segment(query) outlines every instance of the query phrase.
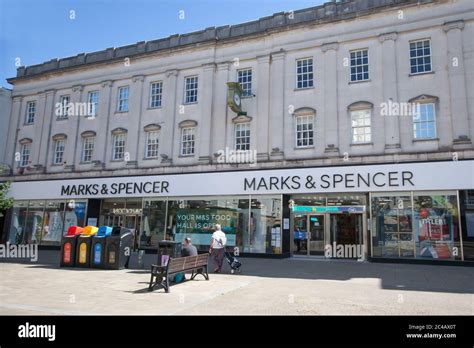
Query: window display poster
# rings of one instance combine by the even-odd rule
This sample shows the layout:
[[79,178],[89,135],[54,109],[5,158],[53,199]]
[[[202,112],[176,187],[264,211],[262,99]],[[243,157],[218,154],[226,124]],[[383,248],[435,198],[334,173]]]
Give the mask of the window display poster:
[[438,259],[449,259],[453,258],[452,252],[453,246],[453,234],[451,233],[452,221],[452,217],[441,210],[425,208],[421,208],[417,216],[418,224],[419,257]]
[[58,211],[51,212],[45,212],[44,235],[43,240],[48,241],[55,241],[59,242],[61,239],[61,233],[63,225],[62,216],[62,212]]
[[271,246],[279,248],[281,245],[280,227],[276,227],[271,229]]
[[226,234],[227,240],[226,246],[236,246],[236,231],[238,226],[239,212],[222,209],[192,209],[182,208],[177,210],[176,215],[175,225],[172,227],[176,229],[175,240],[177,241],[181,241],[186,237],[190,237],[194,245],[209,245],[215,224],[220,224],[223,232]]
[[84,202],[76,202],[71,206],[67,206],[66,208],[64,220],[64,227],[63,234],[66,234],[69,227],[74,226],[83,226],[84,222],[85,215],[85,211],[86,203]]

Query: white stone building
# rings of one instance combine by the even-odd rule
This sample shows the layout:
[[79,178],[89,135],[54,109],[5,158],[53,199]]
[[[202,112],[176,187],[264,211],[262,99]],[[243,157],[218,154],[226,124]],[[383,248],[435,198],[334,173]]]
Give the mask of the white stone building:
[[[63,214],[69,209],[66,200],[84,200],[82,224],[124,224],[137,230],[137,246],[155,246],[158,239],[178,239],[190,233],[202,246],[207,243],[209,227],[179,226],[180,218],[200,216],[204,207],[220,212],[229,212],[231,243],[244,252],[287,256],[292,254],[321,255],[328,244],[362,244],[367,257],[396,257],[464,260],[474,257],[474,215],[469,204],[474,187],[473,170],[474,148],[474,3],[470,1],[348,0],[263,18],[236,26],[212,27],[198,32],[60,59],[18,69],[17,76],[8,80],[15,86],[5,161],[13,167],[13,195],[19,202],[13,213],[37,211],[39,228],[33,232],[26,222],[11,220],[4,235],[12,240],[11,225],[20,225],[19,239],[25,242],[44,240],[48,201],[54,201],[52,210]],[[227,149],[256,151],[257,163],[220,163],[216,154]],[[227,82],[240,82],[243,89],[242,108],[247,114],[238,115],[227,106]],[[57,103],[71,103],[77,108],[68,114],[56,112]],[[113,190],[112,184],[131,179],[136,186]],[[93,117],[74,114],[82,105],[87,102]],[[298,177],[299,185],[288,186],[283,177],[289,173]],[[150,178],[160,183],[155,191],[143,187]],[[114,206],[130,209],[129,214],[114,212]],[[313,172],[316,186],[304,185]]]
[[6,148],[8,133],[8,124],[10,119],[11,107],[11,90],[2,87],[0,90],[0,121],[2,125],[0,132],[0,165],[2,165],[2,168],[8,172],[11,168],[5,165],[6,152]]

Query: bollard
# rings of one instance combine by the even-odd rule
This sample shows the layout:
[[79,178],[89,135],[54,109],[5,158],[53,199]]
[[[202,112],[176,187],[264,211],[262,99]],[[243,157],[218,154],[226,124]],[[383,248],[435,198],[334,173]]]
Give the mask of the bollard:
[[142,269],[144,268],[144,260],[145,250],[139,250],[138,255],[138,266],[141,270]]

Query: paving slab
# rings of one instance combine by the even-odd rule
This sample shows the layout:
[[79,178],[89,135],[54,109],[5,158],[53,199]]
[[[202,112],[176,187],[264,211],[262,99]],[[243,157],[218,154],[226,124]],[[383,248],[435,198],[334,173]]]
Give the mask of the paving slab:
[[156,259],[156,255],[146,255],[144,269],[138,268],[137,255],[132,256],[131,269],[109,270],[59,268],[59,251],[40,251],[38,262],[5,259],[0,262],[0,315],[220,315],[375,315],[474,315],[474,268],[453,266],[375,263],[347,260],[301,259],[297,258],[277,259],[242,258],[242,274],[230,274],[228,267],[220,274],[211,274],[209,282],[199,276],[195,280],[173,285],[169,294],[160,289],[148,293],[149,267]]

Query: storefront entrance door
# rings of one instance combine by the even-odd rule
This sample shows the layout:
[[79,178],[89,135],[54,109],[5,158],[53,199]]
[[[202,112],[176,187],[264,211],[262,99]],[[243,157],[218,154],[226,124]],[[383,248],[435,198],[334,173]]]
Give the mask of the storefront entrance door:
[[343,256],[342,254],[337,255],[337,249],[332,254],[339,258],[361,258],[359,254],[362,249],[363,214],[330,214],[330,229],[331,247],[334,248],[340,245],[344,246]]
[[297,255],[324,255],[325,237],[325,223],[324,221],[325,215],[323,214],[314,215],[306,214],[296,215],[293,220],[294,226],[294,248],[293,253]]

